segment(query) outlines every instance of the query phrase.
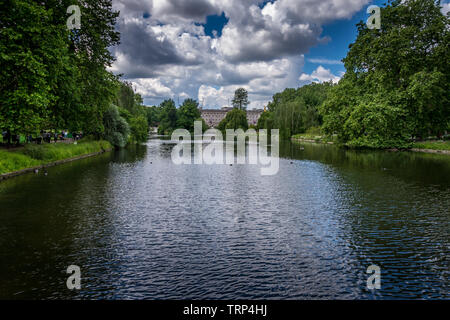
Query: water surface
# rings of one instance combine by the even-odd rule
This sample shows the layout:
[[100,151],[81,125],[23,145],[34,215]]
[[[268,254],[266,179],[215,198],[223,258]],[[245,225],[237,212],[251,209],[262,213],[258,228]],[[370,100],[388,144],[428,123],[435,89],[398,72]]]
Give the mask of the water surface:
[[[120,151],[51,168],[48,175],[27,175],[0,183],[0,298],[5,299],[329,299],[450,299],[449,261],[450,245],[450,158],[446,156],[408,153],[350,151],[324,145],[282,143],[280,169],[276,176],[261,176],[259,167],[249,165],[175,166],[169,156],[174,145],[164,140],[152,139],[144,146]],[[68,265],[79,265],[82,273],[82,290],[73,292],[66,287]],[[366,289],[367,269],[372,263],[381,267],[382,289],[374,291]]]

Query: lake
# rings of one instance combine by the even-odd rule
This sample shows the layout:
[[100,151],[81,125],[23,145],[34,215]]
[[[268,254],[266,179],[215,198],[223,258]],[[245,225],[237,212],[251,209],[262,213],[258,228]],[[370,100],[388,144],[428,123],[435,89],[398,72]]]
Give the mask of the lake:
[[[155,137],[145,145],[118,151],[48,169],[48,176],[31,174],[0,182],[0,299],[423,299],[450,299],[450,157],[444,155],[346,150],[327,145],[282,143],[280,147],[280,170],[275,176],[261,176],[258,165],[174,165],[170,157],[173,143]],[[80,266],[82,275],[81,290],[68,291],[66,269],[71,265]],[[367,290],[367,267],[377,265],[381,270],[381,290]]]

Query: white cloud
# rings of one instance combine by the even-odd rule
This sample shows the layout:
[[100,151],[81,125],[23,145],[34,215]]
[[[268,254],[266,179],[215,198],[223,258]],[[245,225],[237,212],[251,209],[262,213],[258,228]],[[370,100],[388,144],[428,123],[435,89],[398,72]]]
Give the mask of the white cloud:
[[318,68],[309,75],[309,74],[304,73],[300,76],[299,80],[305,82],[321,82],[319,83],[331,81],[334,83],[338,83],[342,76],[342,73],[341,76],[337,76],[333,74],[332,74],[331,70],[327,69],[326,70],[323,66],[319,66]]
[[170,88],[162,84],[159,79],[141,78],[143,79],[136,79],[132,81],[132,85],[136,92],[140,94],[145,98],[157,98],[162,99],[173,98],[174,94]]
[[[323,24],[334,20],[349,18],[370,0],[278,0],[267,3],[262,9],[258,0],[113,0],[114,9],[121,11],[118,28],[121,33],[121,45],[113,49],[113,53],[117,59],[110,70],[132,81],[136,88],[143,96],[147,104],[157,104],[164,98],[191,97],[200,101],[204,98],[206,107],[220,107],[228,104],[228,100],[233,98],[235,88],[242,87],[247,88],[252,103],[250,107],[263,107],[271,98],[273,94],[287,87],[297,87],[300,81],[323,81],[329,80],[338,81],[339,78],[321,66],[328,64],[339,64],[335,61],[323,59],[310,59],[322,65],[310,75],[301,75],[304,60],[303,55],[313,46],[329,40],[321,37]],[[221,15],[222,11],[229,20],[223,29],[220,37],[206,35],[202,26],[197,24],[206,21],[207,16],[213,14]]]
[[334,60],[318,58],[311,58],[306,61],[317,64],[335,65],[343,65],[343,62],[339,60]]
[[448,15],[447,14],[450,10],[450,3],[445,3],[441,5],[443,6],[442,7],[441,11],[444,15]]

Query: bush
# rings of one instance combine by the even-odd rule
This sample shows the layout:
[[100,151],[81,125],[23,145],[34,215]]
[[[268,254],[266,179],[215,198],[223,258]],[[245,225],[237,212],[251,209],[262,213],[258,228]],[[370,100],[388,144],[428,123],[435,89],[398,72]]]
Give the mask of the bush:
[[126,146],[130,132],[130,128],[128,124],[124,118],[120,116],[117,106],[111,105],[108,109],[103,116],[104,132],[103,137],[113,145],[113,146],[122,148]]
[[306,134],[311,135],[317,136],[321,136],[322,135],[321,128],[319,127],[312,127],[308,129],[307,128]]
[[147,141],[149,129],[147,119],[143,116],[141,115],[130,119],[129,123],[131,132],[131,138],[133,142],[142,143]]
[[244,131],[248,129],[248,124],[247,120],[246,111],[238,109],[233,109],[233,110],[227,113],[226,117],[222,120],[218,126],[218,130],[224,131],[227,129],[243,129]]

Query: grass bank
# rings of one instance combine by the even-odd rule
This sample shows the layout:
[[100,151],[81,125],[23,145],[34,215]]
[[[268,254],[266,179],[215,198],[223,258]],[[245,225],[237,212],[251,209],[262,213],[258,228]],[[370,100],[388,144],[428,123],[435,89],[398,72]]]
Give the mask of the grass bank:
[[29,144],[24,147],[12,150],[0,149],[0,174],[4,174],[19,171],[25,169],[46,165],[59,161],[96,153],[112,149],[112,147],[110,143],[106,141],[85,141],[81,140],[76,144],[66,144],[62,143],[37,145],[33,144]]
[[[450,154],[450,141],[426,141],[413,143],[410,150],[416,152],[435,153]],[[311,134],[305,133],[307,134],[298,134],[291,137],[293,141],[301,142],[322,143],[332,144],[337,143],[337,137],[328,137]]]
[[450,141],[424,141],[426,142],[422,142],[414,143],[413,148],[416,149],[438,150],[445,151],[450,151]]
[[337,142],[337,138],[336,136],[328,137],[315,134],[305,133],[303,134],[299,134],[292,136],[291,140],[302,142],[325,143],[323,144],[333,144]]

